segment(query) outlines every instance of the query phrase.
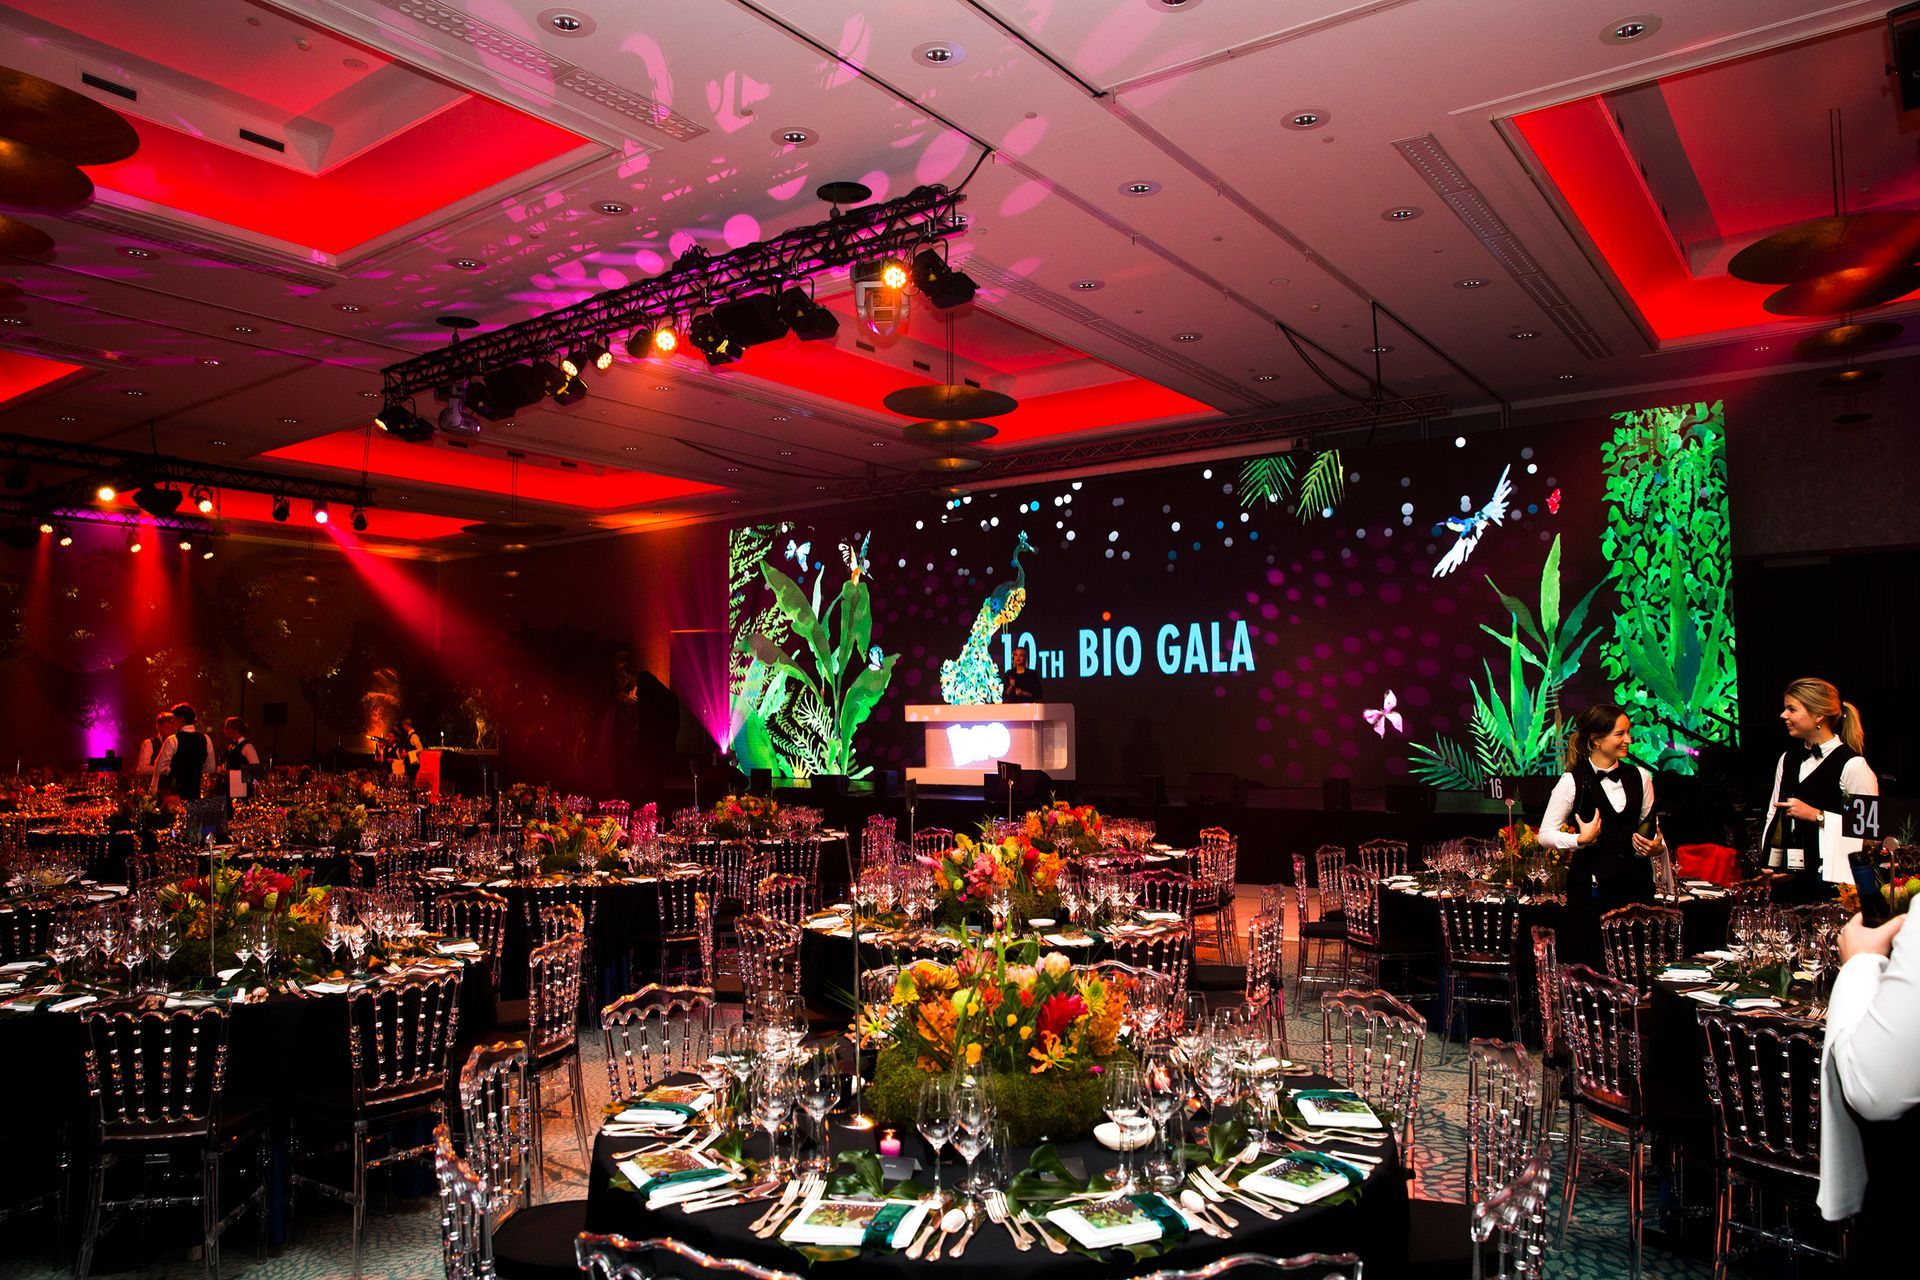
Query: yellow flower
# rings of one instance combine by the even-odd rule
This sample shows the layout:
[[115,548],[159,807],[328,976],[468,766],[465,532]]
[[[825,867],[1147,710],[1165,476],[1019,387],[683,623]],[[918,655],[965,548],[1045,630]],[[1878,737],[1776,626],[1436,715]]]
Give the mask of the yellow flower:
[[1020,1028],[1020,1037],[1023,1041],[1028,1040],[1032,1037],[1034,1028],[1030,1026]]
[[1011,1028],[1018,1024],[1018,1014],[1009,1013],[1006,1017],[1006,1025]]
[[982,1056],[982,1046],[978,1043],[969,1043],[966,1049],[966,1060],[969,1066],[977,1066]]

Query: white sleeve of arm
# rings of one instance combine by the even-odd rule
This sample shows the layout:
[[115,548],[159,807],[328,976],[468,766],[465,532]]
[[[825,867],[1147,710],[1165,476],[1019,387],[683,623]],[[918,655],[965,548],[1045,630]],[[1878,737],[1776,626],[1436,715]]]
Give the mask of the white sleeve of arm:
[[1894,940],[1890,961],[1874,956],[1856,956],[1840,969],[1832,995],[1827,1033],[1828,1053],[1847,1102],[1866,1120],[1893,1120],[1920,1104],[1920,933],[1910,938],[1905,928]]
[[1848,796],[1879,796],[1877,776],[1863,756],[1855,756],[1844,765],[1841,777],[1842,792]]
[[1559,830],[1567,821],[1572,809],[1575,791],[1573,779],[1570,773],[1563,773],[1550,794],[1537,835],[1543,847],[1565,851],[1578,847],[1578,835]]
[[1652,812],[1656,802],[1653,778],[1651,772],[1644,768],[1639,768],[1642,785],[1643,800],[1639,818],[1643,823]]
[[152,784],[157,793],[160,778],[168,771],[174,752],[174,739],[170,736],[161,746],[154,760]]
[[249,742],[243,749],[243,758],[248,765],[256,766],[260,764],[260,759],[257,750],[253,744]]

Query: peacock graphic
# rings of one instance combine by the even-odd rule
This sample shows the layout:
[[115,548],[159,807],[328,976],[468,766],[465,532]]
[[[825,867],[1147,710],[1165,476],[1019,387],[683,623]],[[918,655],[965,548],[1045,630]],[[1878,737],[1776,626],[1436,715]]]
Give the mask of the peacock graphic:
[[997,584],[982,604],[959,658],[941,662],[940,684],[943,697],[948,705],[976,705],[997,703],[1001,700],[1002,680],[999,668],[990,655],[989,644],[994,634],[1019,616],[1026,601],[1025,569],[1020,562],[1021,553],[1036,554],[1026,532],[1021,531],[1012,558],[1015,580]]

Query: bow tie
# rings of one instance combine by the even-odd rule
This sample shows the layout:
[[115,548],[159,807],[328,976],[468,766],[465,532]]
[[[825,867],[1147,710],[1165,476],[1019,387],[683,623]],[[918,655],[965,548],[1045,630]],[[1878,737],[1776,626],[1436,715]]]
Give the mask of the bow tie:
[[1618,781],[1622,770],[1622,766],[1617,765],[1606,771],[1595,770],[1595,776],[1602,781]]
[[1803,746],[1803,752],[1804,758],[1811,760],[1818,761],[1824,758],[1822,750],[1817,746],[1811,744]]

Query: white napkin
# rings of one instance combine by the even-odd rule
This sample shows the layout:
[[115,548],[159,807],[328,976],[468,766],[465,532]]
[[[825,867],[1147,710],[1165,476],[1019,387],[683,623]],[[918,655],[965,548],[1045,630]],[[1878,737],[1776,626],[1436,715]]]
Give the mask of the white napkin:
[[99,998],[91,994],[84,994],[47,1006],[50,1012],[61,1012],[71,1010],[94,1002]]
[[471,940],[460,940],[436,944],[436,951],[443,955],[454,955],[479,953],[482,949],[478,942]]
[[1658,976],[1663,980],[1673,982],[1707,982],[1712,980],[1711,972],[1707,969],[1681,966],[1675,966],[1662,970]]
[[318,994],[338,994],[347,992],[352,989],[352,983],[347,981],[322,981],[310,984],[305,988],[308,992]]
[[1056,933],[1044,935],[1044,941],[1051,945],[1058,947],[1089,947],[1093,945],[1093,939],[1089,937],[1071,937]]

